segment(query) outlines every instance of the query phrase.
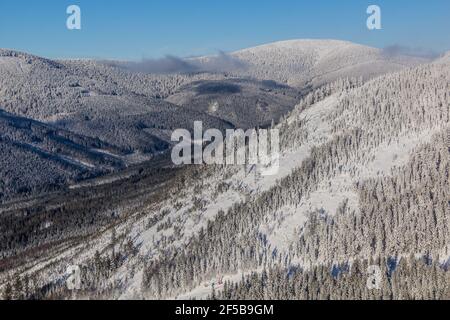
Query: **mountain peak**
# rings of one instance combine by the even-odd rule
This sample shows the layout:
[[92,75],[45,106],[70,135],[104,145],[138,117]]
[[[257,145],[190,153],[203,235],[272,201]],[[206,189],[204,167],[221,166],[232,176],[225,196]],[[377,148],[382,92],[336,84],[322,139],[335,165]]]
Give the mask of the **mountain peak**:
[[253,77],[263,79],[269,77],[273,80],[293,86],[300,87],[307,85],[317,86],[344,77],[363,77],[367,79],[386,73],[399,70],[406,66],[413,66],[425,62],[421,59],[402,56],[389,56],[384,54],[383,50],[346,41],[325,39],[296,39],[292,40],[281,41],[245,49],[230,54],[249,66],[247,71]]
[[11,58],[15,59],[17,64],[25,64],[30,65],[37,64],[44,65],[48,67],[52,67],[61,68],[61,65],[56,61],[41,57],[27,53],[11,49],[6,49],[0,48],[0,58]]
[[279,50],[283,49],[287,49],[312,50],[312,49],[331,50],[341,47],[341,48],[348,47],[364,47],[368,49],[372,49],[374,48],[367,47],[347,41],[330,39],[290,39],[292,40],[275,41],[277,42],[268,43],[252,47],[237,51],[236,53],[250,51],[271,50],[275,49]]

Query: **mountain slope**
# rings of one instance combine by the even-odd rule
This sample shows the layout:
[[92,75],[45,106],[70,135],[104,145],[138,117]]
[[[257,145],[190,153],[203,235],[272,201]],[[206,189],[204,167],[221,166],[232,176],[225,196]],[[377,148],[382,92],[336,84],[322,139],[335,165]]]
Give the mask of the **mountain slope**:
[[[155,97],[159,95],[157,77],[145,75],[133,75],[94,61],[54,61],[10,50],[0,50],[0,103],[6,111],[14,114],[49,123],[74,132],[94,138],[98,137],[107,143],[130,152],[147,153],[149,157],[155,152],[167,149],[170,142],[167,132],[180,128],[191,128],[194,120],[203,120],[205,127],[230,128],[229,124],[222,120],[204,113],[185,110],[181,113],[181,108]],[[165,87],[171,84],[176,87],[180,80],[175,76],[161,77],[159,86]],[[149,88],[145,89],[148,83]]]
[[[211,221],[201,230],[197,223],[179,222],[173,216],[170,226],[184,234],[186,225],[197,227],[198,235],[189,239],[189,244],[181,253],[174,247],[146,268],[143,279],[150,297],[180,294],[181,290],[164,280],[166,276],[177,278],[197,297],[202,296],[201,284],[222,275],[233,281],[239,280],[241,273],[277,266],[287,269],[337,263],[348,264],[354,259],[390,258],[398,262],[402,256],[416,255],[425,256],[434,261],[445,262],[449,258],[450,228],[448,200],[449,170],[449,108],[450,64],[443,66],[430,65],[378,78],[361,87],[348,90],[337,89],[337,93],[322,101],[323,93],[317,93],[319,102],[302,104],[281,127],[284,134],[285,151],[284,160],[292,153],[303,158],[292,167],[293,171],[265,191],[248,194],[239,204],[218,209],[213,203],[203,211]],[[246,190],[242,175],[236,179],[240,190]],[[225,180],[231,190],[225,192],[230,195],[233,191],[233,180]],[[255,190],[251,183],[246,185],[251,190]],[[171,289],[161,290],[167,284]],[[267,186],[267,180],[259,185]],[[184,214],[178,217],[183,221]]]
[[[85,289],[78,297],[95,296],[114,298],[205,298],[215,289],[235,297],[234,286],[225,290],[216,279],[238,283],[244,293],[247,285],[240,282],[244,274],[265,274],[269,282],[286,298],[294,298],[282,280],[303,271],[314,270],[319,274],[328,268],[344,272],[357,266],[356,260],[374,264],[391,263],[389,282],[407,291],[390,295],[426,296],[437,277],[448,282],[449,274],[443,267],[450,256],[449,164],[450,102],[450,63],[433,63],[382,76],[365,83],[341,80],[318,89],[306,96],[278,126],[281,131],[282,150],[280,172],[275,176],[260,176],[259,169],[238,167],[185,167],[167,184],[158,185],[156,198],[136,201],[131,205],[117,205],[123,218],[84,241],[61,240],[67,247],[54,246],[38,259],[21,263],[24,273],[33,270],[35,294],[40,297],[64,297],[68,294],[61,282],[67,263],[82,265]],[[409,267],[424,280],[409,286],[399,277],[407,267],[400,261],[408,256]],[[336,293],[336,298],[345,298],[345,292],[358,292],[361,282],[356,281],[344,292]],[[445,298],[445,285],[436,294],[438,298]],[[415,261],[415,256],[434,263],[423,264]],[[35,236],[44,239],[45,229]]]
[[0,110],[0,147],[2,151],[0,155],[2,166],[0,170],[0,203],[15,196],[23,197],[36,192],[42,193],[70,183],[108,173],[125,167],[125,154],[120,150],[99,140],[82,136],[33,120],[16,116]]
[[[388,54],[382,50],[359,45],[348,42],[332,40],[294,40],[274,43],[238,51],[230,54],[221,53],[217,56],[185,59],[179,62],[190,67],[191,72],[196,69],[199,73],[188,74],[181,70],[174,85],[170,85],[168,80],[176,75],[159,75],[160,81],[169,89],[157,94],[167,101],[183,107],[186,111],[199,110],[228,121],[238,127],[266,126],[293,108],[293,100],[315,88],[342,78],[361,78],[367,80],[379,75],[424,63],[429,60],[414,57]],[[120,77],[114,77],[114,81],[124,86],[123,78],[129,78],[126,71],[122,70]],[[131,84],[138,78],[140,83],[155,83],[141,80],[142,74],[137,73]],[[139,85],[132,87],[135,92],[149,92],[147,87],[144,91]],[[109,65],[117,66],[119,70],[127,69],[123,64],[110,62]],[[232,92],[222,89],[233,88]],[[116,68],[115,73],[119,73]]]
[[443,56],[437,60],[436,63],[443,63],[445,64],[450,62],[450,51],[446,53]]
[[[295,89],[278,83],[272,79],[260,81],[248,78],[253,76],[252,72],[229,77],[226,73],[216,72],[156,75],[133,72],[103,62],[74,60],[64,61],[55,61],[11,50],[0,50],[0,105],[9,113],[41,122],[77,135],[99,140],[101,144],[110,146],[126,156],[126,165],[144,161],[161,152],[167,151],[171,145],[170,134],[174,129],[183,128],[192,130],[193,121],[202,121],[204,128],[217,128],[223,130],[234,127],[244,128],[268,126],[290,111],[301,96],[309,91],[310,87]],[[287,65],[297,64],[293,70],[300,70],[312,56],[303,43],[296,42],[281,48],[288,53],[294,52],[297,58],[294,62],[286,60]],[[280,59],[267,49],[281,44],[275,44],[242,52],[255,51],[262,57],[267,50],[272,59]],[[322,45],[313,42],[314,54],[327,55],[329,43]],[[23,180],[21,186],[10,190],[27,190],[36,189],[37,185],[27,186]],[[74,180],[43,174],[53,178],[56,185],[61,185],[62,181]],[[105,172],[101,166],[94,165],[94,171]],[[255,65],[254,71],[265,66],[267,61],[262,61],[259,67]],[[222,91],[223,88],[237,88],[237,92]],[[335,59],[340,59],[350,52],[346,51]],[[91,175],[80,175],[87,178]],[[312,76],[305,73],[304,77]]]
[[[424,59],[398,55],[394,56],[385,54],[383,50],[364,46],[344,41],[330,40],[293,40],[273,43],[243,50],[232,53],[231,56],[242,62],[247,67],[235,69],[235,73],[249,75],[258,79],[268,79],[278,81],[294,87],[304,87],[310,85],[316,87],[344,77],[362,77],[366,80],[388,72],[397,71],[409,66],[414,66],[428,61]],[[214,57],[200,58],[201,63],[208,64]]]
[[269,126],[273,122],[278,122],[279,118],[291,111],[302,94],[301,90],[296,90],[285,85],[281,85],[273,81],[259,81],[235,78],[231,79],[208,81],[197,81],[181,87],[178,91],[165,100],[181,106],[189,110],[194,110],[207,113],[232,123],[234,127],[244,129]]
[[[381,50],[340,41],[324,40],[296,40],[271,44],[239,51],[230,55],[239,61],[234,71],[184,74],[146,74],[122,69],[112,64],[93,61],[54,61],[10,50],[0,50],[0,104],[6,111],[36,120],[52,123],[65,129],[94,138],[98,137],[108,143],[129,151],[152,154],[167,148],[170,141],[167,133],[178,128],[191,128],[190,124],[195,120],[204,122],[204,127],[224,129],[231,125],[248,127],[267,125],[292,109],[296,99],[310,89],[344,77],[371,77],[423,62],[420,58],[385,56]],[[231,81],[241,89],[239,94],[223,92],[199,94],[197,88],[216,85],[221,81],[225,84]],[[197,63],[206,65],[215,57],[196,58]],[[211,112],[210,104],[219,104],[218,112]],[[269,81],[273,84],[249,80],[248,77]],[[298,89],[283,87],[275,82],[291,85]],[[226,79],[231,74],[235,79]]]

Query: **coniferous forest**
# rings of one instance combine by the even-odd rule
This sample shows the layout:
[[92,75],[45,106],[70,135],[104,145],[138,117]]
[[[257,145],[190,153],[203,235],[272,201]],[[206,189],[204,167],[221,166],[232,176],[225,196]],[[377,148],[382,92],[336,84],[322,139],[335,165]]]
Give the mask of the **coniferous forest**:
[[[323,40],[300,40],[277,43],[212,57],[190,58],[182,63],[185,70],[165,73],[136,71],[137,65],[120,62],[85,60],[51,60],[11,50],[0,50],[0,296],[1,300],[104,299],[329,300],[450,300],[450,54],[431,59],[386,55],[380,50],[341,41]],[[171,132],[181,127],[192,133],[194,121],[202,121],[204,130],[214,128],[223,133],[230,129],[278,129],[280,134],[279,171],[265,176],[263,165],[173,165]],[[67,272],[68,266],[77,267],[77,290],[72,290],[67,285],[74,275]]]

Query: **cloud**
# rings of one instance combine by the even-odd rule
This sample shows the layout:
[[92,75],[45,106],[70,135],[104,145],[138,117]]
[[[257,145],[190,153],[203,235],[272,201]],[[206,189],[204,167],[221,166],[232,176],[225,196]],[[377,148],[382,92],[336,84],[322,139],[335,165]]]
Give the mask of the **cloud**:
[[194,63],[200,70],[208,72],[228,72],[241,70],[246,69],[247,65],[243,61],[228,54],[222,51],[220,51],[217,56],[212,56],[202,60],[196,60]]
[[219,52],[218,55],[202,59],[190,58],[192,59],[187,59],[169,55],[160,59],[146,59],[136,62],[126,62],[104,61],[105,64],[129,70],[129,71],[136,72],[159,74],[182,73],[205,72],[226,72],[237,71],[245,68],[246,66],[242,61],[224,52]]
[[435,59],[439,57],[440,55],[441,54],[429,49],[418,47],[412,47],[404,46],[397,44],[394,45],[388,46],[383,49],[383,54],[389,57],[393,57],[403,55],[421,58],[430,59]]
[[163,74],[170,73],[187,73],[194,72],[198,71],[197,67],[183,59],[173,56],[167,56],[160,59],[144,59],[140,61],[136,62],[105,62],[106,64],[129,70],[129,71],[147,73]]

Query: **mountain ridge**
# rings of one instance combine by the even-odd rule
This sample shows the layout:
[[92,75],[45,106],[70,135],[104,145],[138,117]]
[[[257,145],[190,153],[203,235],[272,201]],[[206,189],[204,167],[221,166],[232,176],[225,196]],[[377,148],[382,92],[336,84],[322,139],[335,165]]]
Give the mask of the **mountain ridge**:
[[[24,261],[26,268],[36,270],[37,295],[45,297],[64,297],[67,293],[62,283],[64,268],[69,263],[83,266],[86,291],[80,293],[80,297],[100,296],[105,298],[158,299],[170,298],[201,299],[233,289],[235,284],[248,289],[248,273],[264,279],[283,290],[279,293],[287,298],[293,298],[291,290],[283,285],[294,272],[339,270],[342,275],[333,277],[333,283],[340,283],[345,275],[353,276],[358,261],[377,265],[384,271],[384,261],[390,261],[392,277],[384,282],[390,288],[373,294],[401,298],[404,293],[415,297],[446,297],[445,287],[437,293],[429,289],[431,275],[439,273],[439,280],[449,276],[445,266],[449,258],[450,228],[448,202],[449,156],[448,139],[450,115],[450,63],[439,64],[431,63],[387,74],[366,82],[342,79],[319,88],[306,95],[276,126],[280,131],[281,150],[279,175],[262,177],[257,170],[241,166],[191,167],[182,168],[179,176],[158,186],[155,197],[148,195],[146,188],[143,197],[128,203],[129,194],[124,195],[125,200],[115,208],[109,208],[104,216],[109,218],[112,212],[120,212],[120,217],[111,225],[91,234],[89,240],[74,242],[64,251],[47,240],[48,233],[56,240],[66,239],[65,227],[74,235],[81,233],[76,224],[59,224],[61,236],[52,227],[38,231],[29,242],[48,247],[41,261]],[[129,180],[118,181],[115,187],[104,185],[104,194],[124,192],[124,185],[131,183],[132,194],[140,194],[135,184],[139,183],[139,176],[134,176]],[[426,280],[407,283],[397,276],[397,266],[401,271],[406,256],[413,273]],[[358,283],[350,287],[358,297],[365,284]],[[398,293],[398,286],[415,286],[409,291]],[[351,298],[344,292],[335,292],[335,298]],[[416,264],[414,256],[434,264]],[[11,236],[6,233],[4,243],[10,243]],[[20,243],[14,243],[13,249],[20,250]],[[320,280],[309,279],[316,286]],[[25,209],[13,213],[20,216]],[[48,263],[45,254],[55,263]]]

